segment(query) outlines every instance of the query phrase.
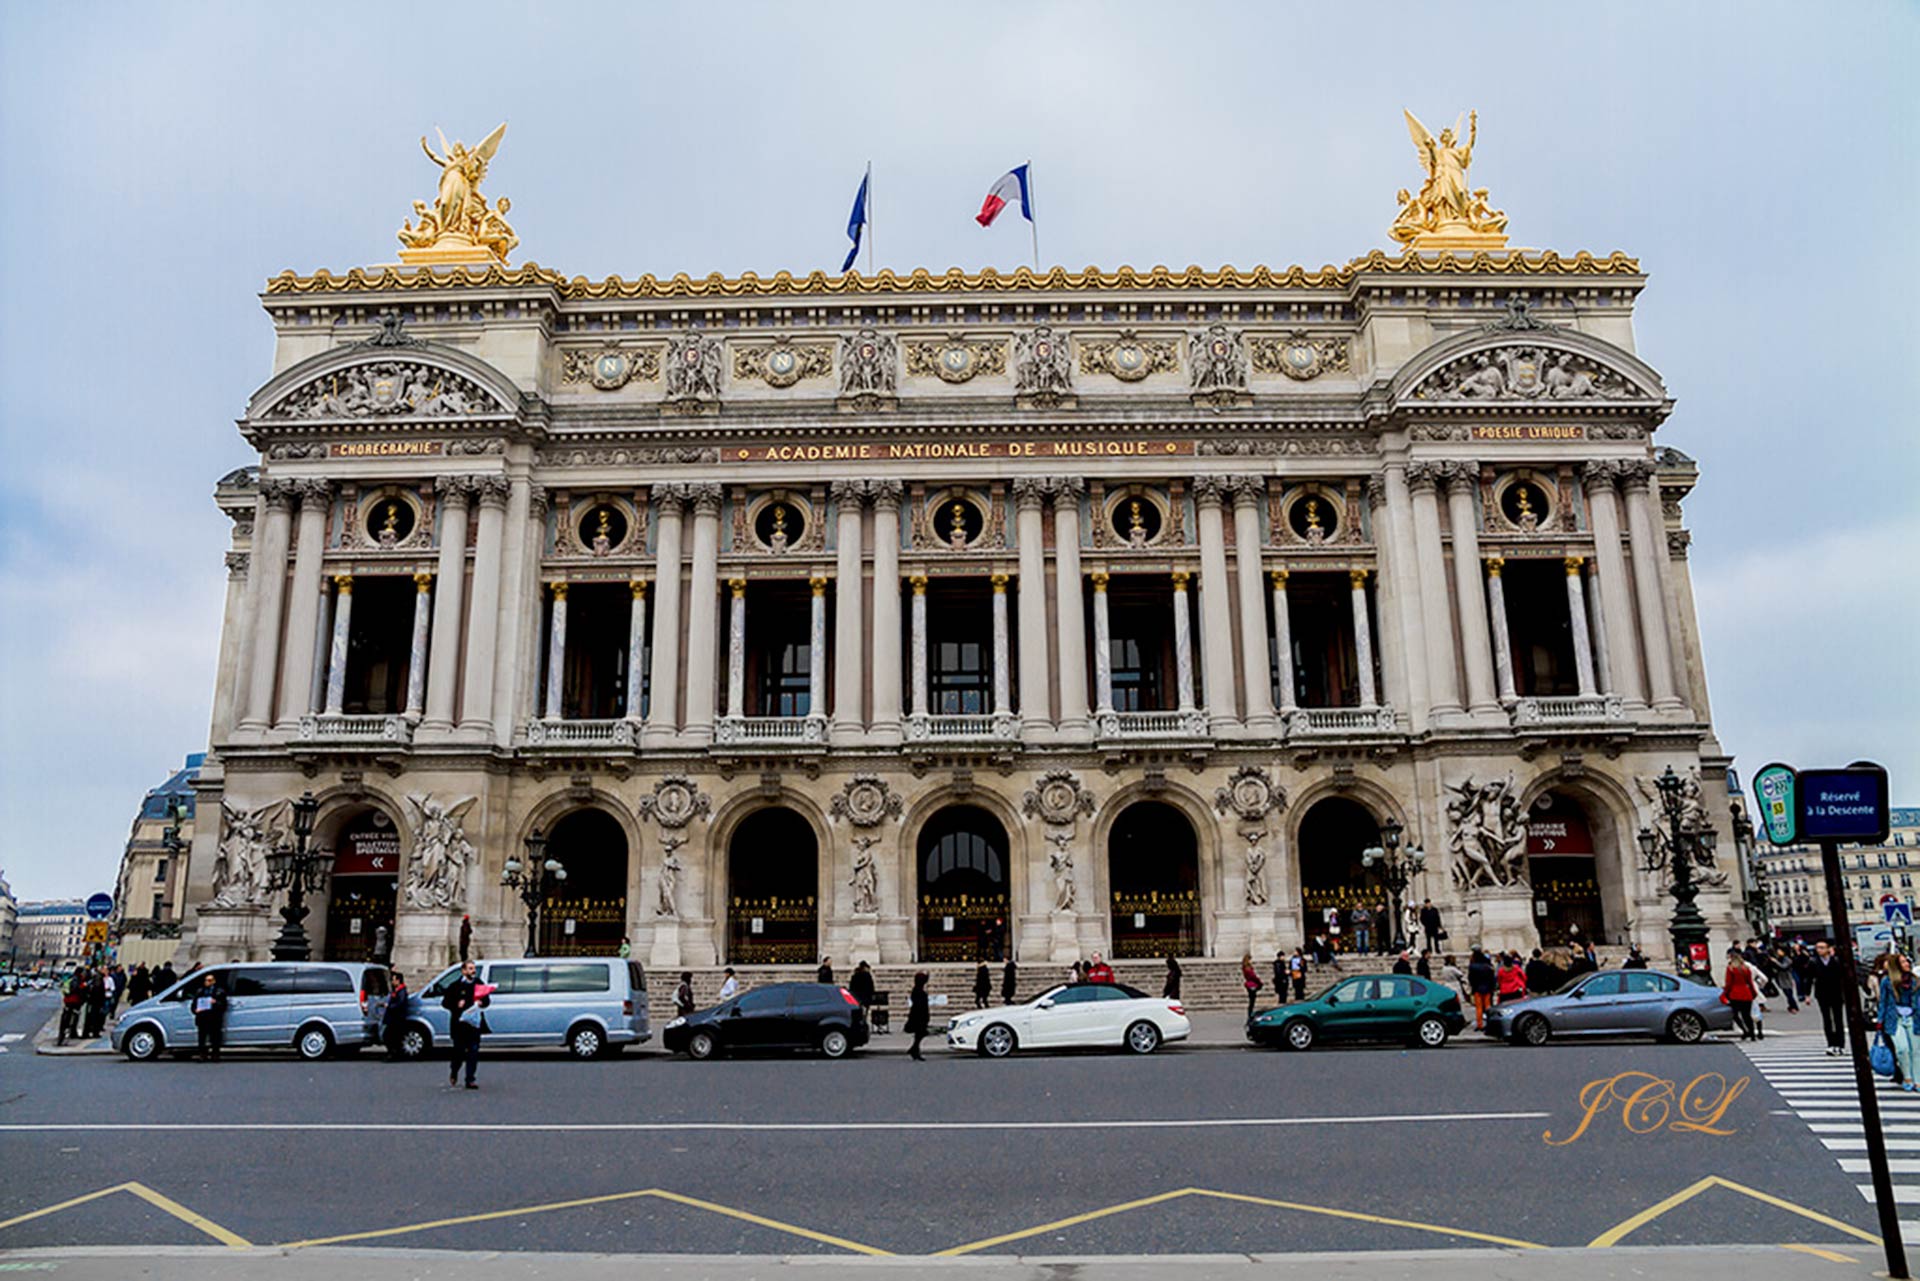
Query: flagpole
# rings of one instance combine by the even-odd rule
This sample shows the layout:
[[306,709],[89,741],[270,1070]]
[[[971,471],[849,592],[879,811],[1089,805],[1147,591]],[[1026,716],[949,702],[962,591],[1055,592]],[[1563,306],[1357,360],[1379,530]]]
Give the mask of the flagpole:
[[1036,275],[1038,274],[1039,258],[1037,240],[1037,201],[1034,197],[1033,165],[1030,159],[1026,162],[1027,174],[1027,193],[1030,212],[1034,215],[1029,220],[1032,240],[1033,268]]
[[865,183],[866,189],[866,238],[869,276],[874,275],[874,220],[873,215],[874,211],[873,194],[871,183],[871,161],[868,161]]

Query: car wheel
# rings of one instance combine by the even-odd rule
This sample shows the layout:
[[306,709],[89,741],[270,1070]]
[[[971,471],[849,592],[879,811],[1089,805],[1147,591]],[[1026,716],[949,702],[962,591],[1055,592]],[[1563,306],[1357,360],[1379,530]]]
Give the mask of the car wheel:
[[574,1058],[581,1060],[588,1060],[598,1057],[605,1048],[604,1038],[598,1026],[588,1023],[579,1024],[569,1032],[567,1039],[567,1048]]
[[1312,1024],[1304,1019],[1294,1019],[1286,1024],[1283,1030],[1283,1040],[1288,1048],[1297,1051],[1304,1051],[1312,1048],[1317,1034]]
[[123,1050],[130,1060],[138,1062],[150,1061],[157,1057],[163,1047],[163,1042],[157,1030],[149,1026],[141,1026],[128,1034],[123,1043]]
[[1667,1033],[1674,1041],[1684,1044],[1696,1044],[1703,1038],[1706,1029],[1704,1021],[1697,1013],[1687,1010],[1674,1012],[1667,1023]]
[[978,1041],[978,1053],[987,1057],[1000,1058],[1008,1056],[1017,1048],[1017,1039],[1012,1029],[1005,1025],[996,1023],[983,1030]]
[[1551,1030],[1546,1020],[1538,1015],[1531,1015],[1519,1021],[1514,1034],[1517,1042],[1530,1046],[1538,1047],[1546,1044],[1551,1037]]
[[333,1042],[331,1034],[322,1026],[314,1025],[301,1030],[296,1040],[296,1048],[301,1058],[308,1061],[318,1061],[325,1058],[332,1050]]
[[425,1057],[432,1048],[431,1034],[425,1029],[417,1025],[410,1025],[403,1030],[398,1039],[398,1056],[406,1060],[415,1060]]
[[1430,1049],[1443,1047],[1449,1036],[1445,1023],[1439,1018],[1430,1015],[1422,1018],[1416,1023],[1414,1041],[1417,1046]]
[[1161,1033],[1155,1024],[1144,1019],[1131,1025],[1126,1031],[1125,1044],[1127,1049],[1136,1054],[1149,1054],[1158,1048],[1161,1040]]
[[820,1051],[827,1059],[840,1059],[848,1053],[850,1046],[849,1038],[844,1031],[836,1028],[828,1030],[821,1038],[819,1045]]
[[717,1041],[711,1033],[704,1031],[693,1033],[687,1044],[687,1052],[690,1058],[697,1060],[709,1060],[717,1054],[719,1047]]

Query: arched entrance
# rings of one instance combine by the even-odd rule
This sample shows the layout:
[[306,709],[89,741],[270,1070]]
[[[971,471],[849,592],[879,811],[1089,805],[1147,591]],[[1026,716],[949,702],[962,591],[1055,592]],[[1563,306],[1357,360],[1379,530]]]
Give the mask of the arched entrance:
[[329,883],[322,957],[337,961],[367,961],[375,959],[383,928],[390,956],[401,855],[399,833],[392,819],[381,809],[369,808],[345,819],[332,842],[335,859]]
[[1158,801],[1140,801],[1126,808],[1115,820],[1107,838],[1112,948],[1115,957],[1195,956],[1202,951],[1198,837],[1191,822],[1177,807]]
[[540,922],[538,955],[614,955],[626,931],[627,911],[628,850],[626,836],[617,820],[603,810],[588,808],[571,812],[556,822],[547,840],[546,857],[560,862],[567,874],[545,904]]
[[1528,878],[1532,891],[1535,924],[1543,946],[1577,945],[1583,941],[1604,942],[1607,936],[1593,830],[1584,807],[1570,795],[1551,790],[1535,799],[1528,813],[1526,846]]
[[1010,947],[1007,925],[1010,918],[1008,839],[1004,826],[991,814],[976,806],[956,805],[938,811],[922,828],[917,842],[918,930],[918,959],[922,961],[1001,961]]
[[818,842],[812,826],[796,811],[777,807],[760,810],[743,819],[730,837],[728,853],[727,960],[734,964],[790,964],[814,962],[818,955]]
[[[1363,904],[1371,918],[1387,915],[1388,896],[1377,875],[1362,865],[1362,851],[1380,843],[1380,826],[1371,812],[1356,801],[1330,796],[1315,803],[1303,814],[1298,841],[1304,932],[1310,940],[1324,934],[1340,949],[1350,949],[1356,944],[1350,913]],[[1335,910],[1340,927],[1336,945],[1327,913]],[[1390,936],[1383,942],[1376,932],[1370,942],[1377,949],[1392,941]],[[1370,932],[1378,924],[1370,919]]]

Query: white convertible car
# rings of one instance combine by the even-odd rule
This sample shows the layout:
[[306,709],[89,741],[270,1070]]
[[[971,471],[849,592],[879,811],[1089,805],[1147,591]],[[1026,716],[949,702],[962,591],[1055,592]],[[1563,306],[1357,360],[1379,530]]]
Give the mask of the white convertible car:
[[1138,1054],[1152,1053],[1164,1041],[1185,1040],[1192,1028],[1179,1001],[1151,997],[1122,983],[1082,983],[1052,987],[1028,1003],[967,1012],[952,1019],[947,1026],[947,1042],[953,1049],[973,1049],[987,1057],[1004,1057],[1019,1048],[1121,1047]]

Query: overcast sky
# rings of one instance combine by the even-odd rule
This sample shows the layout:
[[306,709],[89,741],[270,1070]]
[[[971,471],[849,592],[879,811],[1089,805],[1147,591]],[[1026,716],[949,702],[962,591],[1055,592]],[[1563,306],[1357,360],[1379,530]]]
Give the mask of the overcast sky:
[[1919,20],[1911,3],[1555,5],[1172,4],[494,5],[51,4],[0,5],[0,866],[22,898],[107,890],[141,796],[206,741],[228,530],[209,497],[218,476],[253,459],[232,424],[268,372],[273,335],[255,296],[271,273],[392,261],[395,227],[436,180],[416,141],[437,126],[469,142],[511,123],[486,189],[510,196],[523,259],[585,276],[837,269],[859,173],[874,163],[878,264],[899,269],[1019,265],[1030,251],[1017,218],[983,231],[971,219],[993,178],[1032,159],[1042,259],[1071,266],[1323,265],[1386,246],[1396,190],[1419,177],[1399,111],[1407,105],[1436,129],[1469,106],[1481,113],[1474,177],[1510,215],[1517,245],[1635,253],[1652,278],[1637,313],[1638,344],[1679,402],[1658,438],[1699,458],[1703,477],[1687,508],[1717,730],[1746,773],[1773,758],[1813,766],[1876,757],[1893,770],[1895,797],[1920,804],[1920,575],[1916,229]]

